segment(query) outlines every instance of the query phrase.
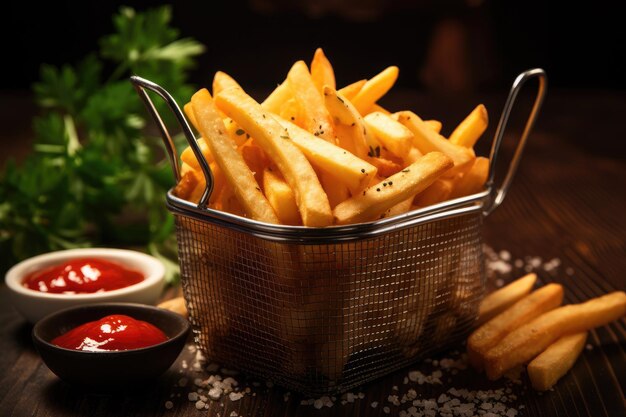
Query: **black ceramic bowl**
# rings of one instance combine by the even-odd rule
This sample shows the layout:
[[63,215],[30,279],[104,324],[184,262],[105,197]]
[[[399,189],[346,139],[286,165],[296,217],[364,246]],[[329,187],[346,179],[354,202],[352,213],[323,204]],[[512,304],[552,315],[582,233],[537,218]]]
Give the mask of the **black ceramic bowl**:
[[[46,316],[35,325],[32,333],[33,341],[45,364],[58,376],[66,382],[89,388],[112,389],[146,382],[155,379],[167,370],[177,358],[185,344],[190,328],[188,321],[184,318],[167,310],[145,305],[124,303],[102,303],[69,308]],[[50,343],[52,339],[82,324],[100,319],[111,314],[124,314],[155,325],[167,335],[168,340],[162,343],[144,348],[122,351],[90,352],[62,348]]]

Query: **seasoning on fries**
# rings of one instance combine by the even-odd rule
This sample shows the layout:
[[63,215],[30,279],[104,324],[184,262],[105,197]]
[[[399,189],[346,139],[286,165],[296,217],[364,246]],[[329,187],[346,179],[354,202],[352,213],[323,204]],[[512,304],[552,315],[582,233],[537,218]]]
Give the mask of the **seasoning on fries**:
[[[411,111],[393,112],[377,103],[396,83],[400,71],[393,65],[370,78],[356,81],[346,86],[337,86],[334,68],[322,49],[317,49],[309,66],[303,61],[297,61],[272,93],[260,103],[251,98],[234,78],[219,70],[212,79],[213,96],[206,90],[201,90],[183,107],[190,122],[202,136],[197,143],[211,168],[221,172],[209,202],[209,207],[271,223],[319,227],[368,221],[401,214],[411,210],[482,190],[488,174],[488,159],[475,157],[473,145],[487,127],[486,109],[481,104],[473,110],[454,132],[454,140],[449,140],[440,134],[442,124],[436,120],[423,120]],[[203,193],[204,178],[195,154],[188,147],[181,155],[182,163],[181,181],[174,191],[181,198],[196,202]]]

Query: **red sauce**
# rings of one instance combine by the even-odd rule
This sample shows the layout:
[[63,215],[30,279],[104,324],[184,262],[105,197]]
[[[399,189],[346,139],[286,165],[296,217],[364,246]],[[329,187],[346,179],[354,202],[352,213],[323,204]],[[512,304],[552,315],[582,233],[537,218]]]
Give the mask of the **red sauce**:
[[33,290],[48,293],[66,294],[93,293],[119,289],[144,281],[144,276],[139,272],[128,269],[118,264],[103,259],[81,258],[34,272],[26,277],[23,282],[24,286]]
[[83,324],[52,340],[51,343],[63,348],[86,351],[114,351],[136,349],[154,345],[166,341],[167,337],[160,329],[149,323],[135,319],[126,315],[110,315],[99,320]]

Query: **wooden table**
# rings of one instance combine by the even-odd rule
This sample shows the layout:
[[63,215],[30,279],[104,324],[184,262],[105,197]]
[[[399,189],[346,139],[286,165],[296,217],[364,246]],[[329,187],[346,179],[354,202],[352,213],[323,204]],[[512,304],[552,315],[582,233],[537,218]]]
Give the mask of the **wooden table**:
[[[626,136],[625,124],[626,94],[617,93],[550,92],[541,117],[528,146],[513,186],[504,204],[485,220],[485,241],[492,249],[510,251],[513,259],[538,256],[545,260],[559,258],[562,264],[553,272],[537,271],[542,282],[560,282],[566,286],[566,302],[576,302],[614,290],[626,290],[626,191],[626,166],[624,162],[623,141]],[[202,416],[207,414],[185,398],[194,379],[207,375],[183,368],[183,361],[192,364],[194,354],[187,349],[167,373],[153,385],[134,392],[112,395],[100,395],[84,393],[60,381],[42,364],[30,341],[31,328],[8,303],[7,288],[2,284],[0,293],[0,416]],[[514,391],[519,394],[514,406],[524,405],[520,416],[626,416],[626,319],[592,332],[588,340],[591,348],[585,350],[571,372],[559,382],[555,390],[542,394],[515,385]],[[342,405],[338,399],[333,407],[320,410],[299,404],[302,398],[293,393],[284,400],[285,391],[280,388],[252,387],[254,394],[235,402],[226,399],[209,403],[208,416],[228,416],[234,411],[241,416],[313,416],[384,415],[383,406],[390,406],[390,415],[397,415],[409,406],[395,407],[386,401],[395,384],[401,394],[414,387],[422,398],[436,397],[451,385],[475,389],[503,387],[503,383],[490,384],[471,370],[462,371],[457,375],[445,375],[443,387],[402,383],[409,370],[428,372],[430,364],[423,362],[362,387],[365,398]],[[444,114],[444,134],[480,99],[487,104],[494,119],[503,102],[503,96],[446,99],[420,96],[412,92],[394,94],[387,105],[392,108],[411,107],[428,118]],[[190,380],[185,388],[176,386],[182,376]],[[505,279],[520,275],[523,271],[515,268]],[[171,400],[173,407],[167,410],[164,403]],[[381,402],[377,408],[370,407],[373,401]],[[440,357],[454,355],[448,352]]]

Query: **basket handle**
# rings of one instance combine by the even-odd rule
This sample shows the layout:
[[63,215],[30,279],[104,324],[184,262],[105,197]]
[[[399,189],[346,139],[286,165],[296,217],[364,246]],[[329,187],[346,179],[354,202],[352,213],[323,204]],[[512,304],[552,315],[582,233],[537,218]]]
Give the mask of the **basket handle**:
[[162,98],[167,104],[169,108],[173,113],[185,136],[187,141],[200,165],[206,181],[206,187],[198,204],[198,208],[203,209],[207,207],[208,200],[213,190],[214,179],[211,170],[198,145],[194,134],[175,100],[166,90],[159,85],[153,82],[138,76],[134,75],[129,78],[130,80],[158,127],[164,143],[170,164],[177,182],[180,180],[180,170],[177,151],[171,136],[163,120],[154,105],[146,90],[153,92]]
[[[539,68],[535,68],[526,71],[520,74],[514,81],[505,104],[497,127],[490,154],[489,176],[485,187],[489,190],[490,197],[482,210],[486,217],[502,203],[509,189],[520,162],[522,153],[531,130],[535,122],[545,97],[547,86],[547,76],[544,70]],[[505,177],[501,184],[496,187],[494,185],[495,169],[497,161],[497,156],[499,152],[509,118],[517,97],[523,86],[526,82],[533,78],[538,78],[539,82],[537,94],[532,108]]]

